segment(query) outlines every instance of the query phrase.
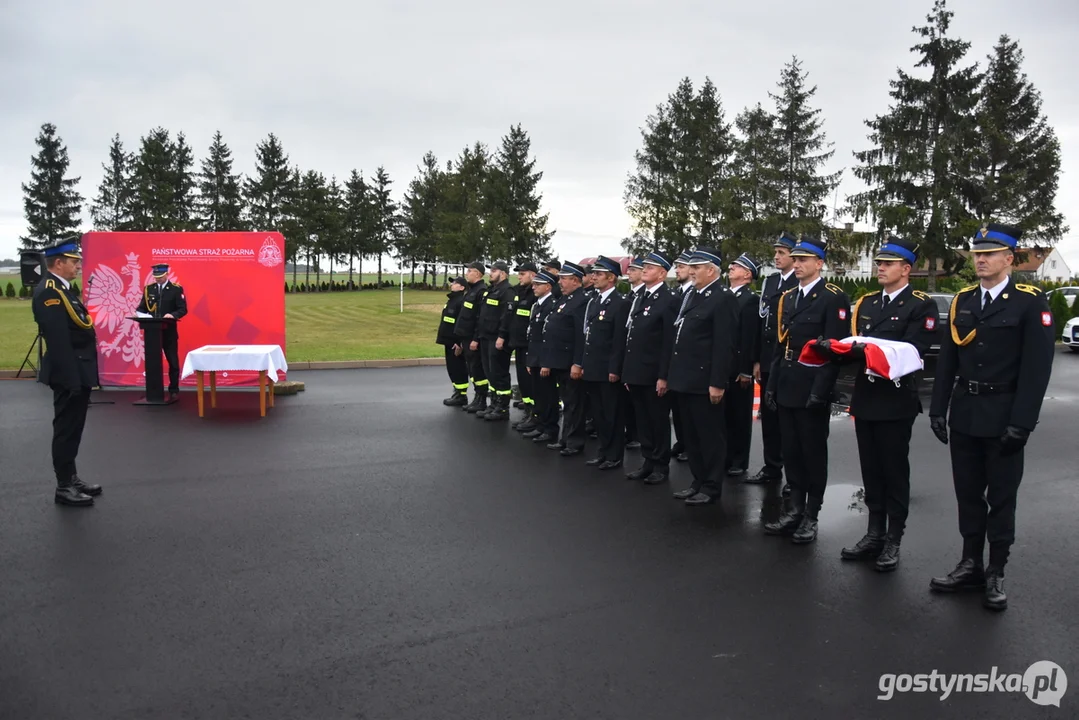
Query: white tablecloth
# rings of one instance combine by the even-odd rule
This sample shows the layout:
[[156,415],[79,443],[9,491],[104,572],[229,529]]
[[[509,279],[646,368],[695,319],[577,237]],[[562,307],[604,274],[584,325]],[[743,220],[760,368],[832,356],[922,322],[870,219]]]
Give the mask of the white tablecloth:
[[275,383],[278,379],[278,371],[287,372],[287,364],[281,347],[277,345],[209,345],[192,350],[187,354],[182,371],[182,378],[186,378],[198,371],[267,371],[268,377]]

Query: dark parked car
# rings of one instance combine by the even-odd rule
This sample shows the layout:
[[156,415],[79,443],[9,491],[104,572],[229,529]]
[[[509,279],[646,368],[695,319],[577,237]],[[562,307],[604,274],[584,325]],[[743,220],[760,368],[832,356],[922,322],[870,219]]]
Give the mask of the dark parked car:
[[[924,368],[919,377],[919,386],[920,392],[925,398],[930,394],[936,369],[936,363],[940,348],[940,344],[946,331],[949,309],[954,295],[949,293],[929,293],[937,305],[938,313],[938,320],[936,329],[937,338],[924,357]],[[836,396],[834,403],[838,410],[846,411],[849,407],[854,387],[855,373],[858,366],[852,365],[846,365],[841,369],[836,386]]]

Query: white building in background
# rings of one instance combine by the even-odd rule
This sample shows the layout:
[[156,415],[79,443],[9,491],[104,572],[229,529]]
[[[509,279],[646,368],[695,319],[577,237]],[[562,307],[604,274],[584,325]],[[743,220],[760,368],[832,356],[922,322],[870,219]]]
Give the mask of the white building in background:
[[1057,248],[1048,249],[1044,248],[1026,248],[1027,260],[1017,268],[1017,272],[1029,272],[1031,277],[1036,280],[1045,281],[1063,282],[1073,277],[1073,273]]

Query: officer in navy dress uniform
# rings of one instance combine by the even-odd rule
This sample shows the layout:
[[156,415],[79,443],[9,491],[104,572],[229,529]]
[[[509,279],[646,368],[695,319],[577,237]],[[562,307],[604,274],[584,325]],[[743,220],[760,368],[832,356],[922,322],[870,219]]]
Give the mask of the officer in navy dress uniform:
[[584,273],[580,265],[568,261],[563,263],[559,278],[563,294],[547,317],[541,354],[541,375],[545,371],[554,375],[559,387],[562,405],[562,428],[560,438],[548,444],[546,448],[560,450],[563,456],[571,456],[581,453],[585,445],[583,368],[584,336],[584,317],[587,301],[581,285]]
[[[909,374],[896,381],[871,376],[865,372],[865,345],[856,342],[851,352],[841,357],[841,362],[859,363],[849,412],[854,416],[865,502],[869,512],[867,533],[856,544],[841,551],[841,558],[848,560],[875,560],[874,569],[884,572],[895,570],[899,561],[899,550],[908,515],[910,488],[909,448],[913,424],[923,408],[918,393],[918,373]],[[863,295],[852,308],[850,335],[909,343],[922,358],[937,336],[938,311],[932,297],[909,286],[910,271],[918,263],[918,243],[891,235],[875,255],[878,279],[883,290]]]
[[451,396],[443,400],[445,406],[464,406],[468,404],[467,394],[468,384],[468,368],[454,331],[457,319],[463,307],[464,293],[467,283],[463,277],[457,277],[451,283],[447,302],[443,309],[436,339],[436,343],[444,346],[444,352],[446,367],[453,389]]
[[556,257],[546,261],[542,264],[541,269],[545,270],[552,277],[556,278],[556,283],[550,288],[554,299],[560,299],[562,296],[562,292],[557,280],[562,268],[562,264]]
[[694,290],[676,318],[675,340],[668,374],[660,379],[660,391],[675,391],[676,412],[681,416],[682,431],[693,479],[692,487],[674,493],[674,497],[694,506],[714,503],[721,495],[725,463],[726,437],[724,396],[736,358],[738,317],[737,301],[731,291],[720,280],[722,260],[717,249],[698,247],[690,260]]
[[[798,284],[798,280],[794,273],[794,261],[790,254],[798,241],[791,233],[783,232],[773,244],[774,250],[773,262],[778,271],[763,280],[759,309],[761,327],[757,368],[754,373],[762,395],[767,387],[772,363],[777,349],[778,305],[783,294]],[[778,417],[777,413],[762,402],[760,406],[760,417],[764,464],[760,471],[744,479],[745,483],[762,484],[781,479],[783,475],[782,444]]]
[[[1016,497],[1023,473],[1024,449],[1030,433],[1035,429],[1049,380],[1054,356],[1055,323],[1044,292],[1033,286],[1015,283],[1010,275],[1021,230],[1008,225],[990,224],[975,234],[972,251],[979,285],[963,289],[954,297],[949,314],[949,323],[939,356],[930,413],[931,428],[941,442],[948,443],[951,428],[950,449],[963,552],[961,561],[949,575],[931,579],[932,591],[984,590],[983,604],[991,610],[1005,610],[1008,604],[1003,585],[1004,570],[1015,536]],[[989,543],[989,563],[983,568],[985,540]]]
[[558,443],[559,433],[559,393],[556,377],[550,370],[545,374],[541,373],[546,322],[548,316],[554,309],[557,303],[553,290],[559,280],[545,269],[536,273],[533,282],[535,301],[531,306],[527,337],[527,368],[531,379],[534,404],[535,428],[523,432],[524,437],[538,443]]
[[37,380],[53,389],[54,418],[51,452],[57,483],[55,503],[76,506],[92,506],[94,497],[102,493],[100,485],[86,483],[78,476],[76,459],[81,442],[92,388],[98,386],[97,347],[93,321],[71,284],[81,271],[81,253],[77,242],[65,241],[44,250],[47,272],[35,288],[32,301],[32,312],[46,347]]
[[513,289],[512,299],[505,312],[499,334],[499,342],[502,347],[509,348],[514,354],[517,382],[521,398],[519,407],[525,411],[525,417],[519,422],[513,424],[514,429],[523,432],[527,432],[535,428],[534,402],[531,377],[527,371],[527,334],[531,308],[535,298],[532,282],[538,269],[533,262],[524,262],[514,269],[518,276],[518,283]]
[[[181,286],[168,280],[169,266],[165,264],[153,265],[152,272],[156,282],[146,286],[137,311],[159,318],[172,318],[179,320],[187,314],[186,294]],[[170,398],[174,399],[178,396],[180,368],[178,353],[178,331],[176,323],[166,323],[162,329],[162,347],[168,366]]]
[[754,371],[759,355],[759,338],[761,325],[759,314],[759,296],[753,292],[750,285],[759,275],[759,264],[746,254],[742,254],[728,268],[729,285],[738,303],[739,314],[738,351],[735,367],[727,389],[725,398],[728,445],[726,468],[728,476],[744,475],[748,467],[753,421]]
[[825,240],[803,235],[791,254],[795,259],[795,272],[800,284],[783,295],[778,310],[777,338],[781,348],[774,358],[764,402],[779,415],[783,457],[790,491],[790,505],[777,521],[765,525],[765,532],[774,535],[791,535],[793,543],[812,543],[817,537],[818,516],[827,484],[828,466],[827,442],[830,430],[830,407],[839,368],[834,362],[814,367],[800,364],[799,356],[805,344],[813,339],[841,339],[847,336],[850,326],[850,305],[848,297],[839,287],[824,281],[820,274],[826,257]]
[[642,287],[632,305],[622,349],[622,381],[628,389],[634,406],[643,463],[641,467],[625,475],[629,480],[643,480],[647,485],[668,482],[671,451],[671,393],[659,394],[657,381],[668,376],[675,335],[674,323],[681,300],[680,293],[669,288],[665,281],[672,262],[661,253],[652,251],[643,258]]
[[[676,317],[685,305],[693,291],[694,284],[690,272],[690,263],[693,253],[689,251],[683,251],[674,261],[676,279],[679,284],[675,291],[679,306],[676,312]],[[675,397],[672,393],[670,398],[673,420],[675,442],[672,448],[672,455],[678,462],[688,462],[689,458],[686,452],[683,440],[682,421],[677,409]]]
[[487,267],[481,262],[470,263],[465,272],[465,278],[468,284],[463,300],[462,309],[455,323],[454,334],[469,370],[469,374],[474,390],[474,399],[462,408],[466,411],[472,413],[484,412],[487,408],[488,381],[483,368],[479,341],[476,336],[482,294],[486,291],[486,285],[483,279]]
[[[638,438],[635,411],[631,395],[624,384],[619,384],[623,389],[623,403],[624,409],[626,449],[635,449],[640,448],[640,443]],[[645,288],[642,278],[643,270],[642,257],[633,257],[627,266],[626,276],[631,288],[626,296],[630,304],[630,311],[640,296],[640,292]]]
[[595,422],[599,443],[597,455],[586,463],[601,470],[609,470],[621,467],[625,450],[624,387],[620,381],[622,357],[618,346],[624,342],[624,335],[631,302],[620,294],[615,287],[621,272],[620,263],[600,255],[592,266],[594,296],[587,302],[584,319],[583,381]]

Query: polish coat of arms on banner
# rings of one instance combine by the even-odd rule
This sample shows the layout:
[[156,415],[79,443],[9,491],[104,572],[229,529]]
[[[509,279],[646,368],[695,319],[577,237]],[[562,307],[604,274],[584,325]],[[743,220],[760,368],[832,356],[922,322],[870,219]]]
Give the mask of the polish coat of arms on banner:
[[[152,271],[147,271],[144,276],[140,276],[141,267],[138,254],[130,253],[126,255],[127,262],[118,272],[108,265],[99,265],[92,274],[87,289],[87,305],[94,315],[100,353],[107,358],[119,351],[125,361],[141,368],[144,360],[144,348],[139,324],[129,318],[135,313],[142,299],[144,287],[155,282]],[[171,271],[167,280],[175,284],[177,278]],[[130,276],[126,282],[123,276]]]
[[261,245],[258,256],[258,262],[264,266],[270,268],[276,267],[282,263],[283,259],[282,251],[275,240],[271,237],[267,236]]

